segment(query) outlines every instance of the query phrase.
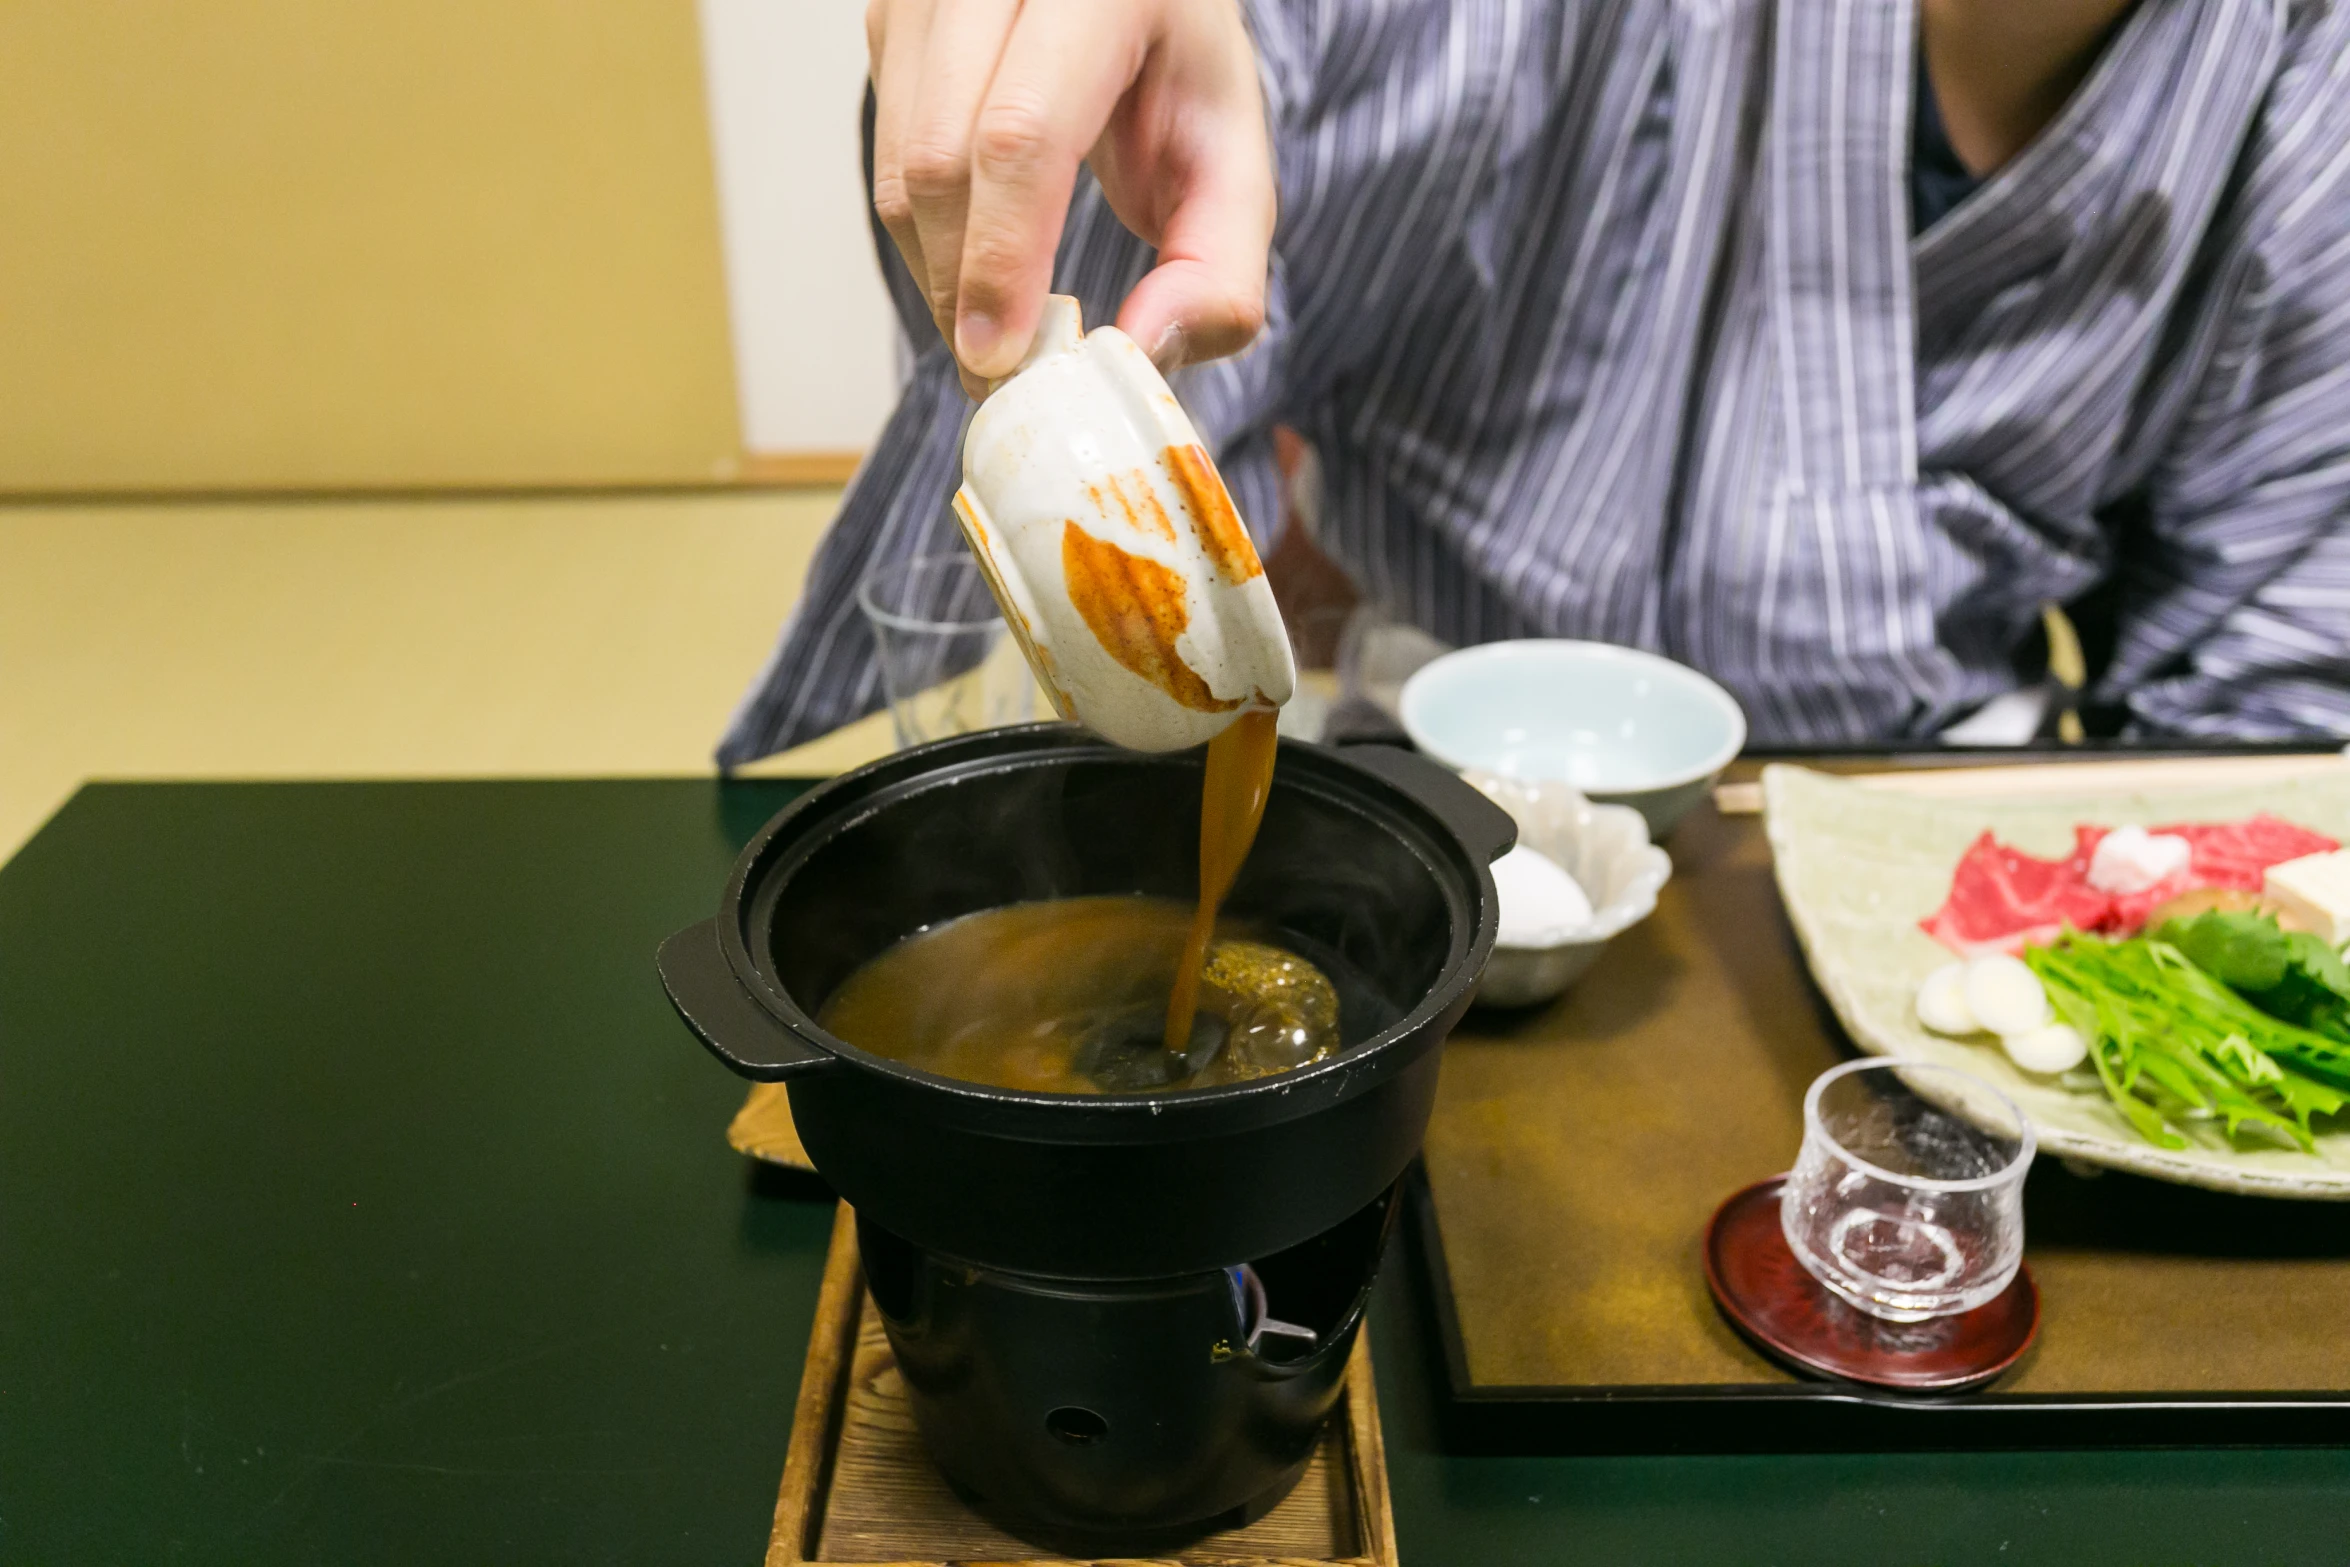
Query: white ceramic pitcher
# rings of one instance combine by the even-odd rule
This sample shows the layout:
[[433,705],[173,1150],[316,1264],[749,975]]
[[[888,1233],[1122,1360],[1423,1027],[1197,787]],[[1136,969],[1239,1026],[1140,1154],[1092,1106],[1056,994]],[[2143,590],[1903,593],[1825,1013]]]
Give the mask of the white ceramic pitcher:
[[1114,325],[1084,334],[1077,300],[1050,296],[1032,349],[975,413],[964,442],[964,483],[954,502],[964,534],[1034,672],[1063,715],[1130,749],[1165,752],[1206,742],[1249,708],[1279,708],[1294,692],[1295,672],[1289,641],[1257,552],[1195,430],[1150,359]]

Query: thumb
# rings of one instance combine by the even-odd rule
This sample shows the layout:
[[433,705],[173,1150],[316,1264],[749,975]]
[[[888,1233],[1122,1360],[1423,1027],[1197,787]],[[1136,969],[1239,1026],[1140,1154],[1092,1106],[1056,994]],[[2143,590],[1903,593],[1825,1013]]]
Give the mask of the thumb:
[[1264,324],[1267,276],[1274,217],[1274,197],[1269,166],[1259,161],[1252,173],[1261,172],[1262,180],[1244,179],[1189,191],[1163,227],[1157,265],[1131,290],[1116,323],[1165,370],[1239,352],[1255,339]]

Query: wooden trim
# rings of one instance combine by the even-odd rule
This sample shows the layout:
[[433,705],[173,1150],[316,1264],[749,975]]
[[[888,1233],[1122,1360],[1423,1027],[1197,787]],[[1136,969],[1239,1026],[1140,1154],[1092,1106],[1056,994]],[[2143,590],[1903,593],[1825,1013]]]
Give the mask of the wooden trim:
[[1396,1567],[1398,1560],[1383,1438],[1371,1358],[1369,1324],[1360,1323],[1346,1374],[1345,1413],[1352,1459],[1349,1469],[1354,1489],[1358,1558],[1374,1567]]
[[825,451],[755,452],[743,454],[737,476],[738,482],[755,485],[800,486],[823,486],[847,484],[864,457],[862,452],[850,450]]
[[823,1470],[837,1443],[833,1440],[848,1382],[864,1289],[855,1236],[855,1215],[849,1203],[837,1204],[835,1224],[816,1307],[814,1328],[795,1409],[766,1563],[768,1567],[791,1567],[815,1560],[822,1523],[822,1502],[829,1489]]
[[522,479],[506,482],[463,481],[438,484],[266,485],[175,488],[0,489],[0,508],[125,506],[130,505],[287,505],[497,500],[532,498],[582,498],[704,495],[739,490],[834,487],[847,483],[863,458],[860,452],[749,453],[728,462],[708,480],[677,479],[619,480],[569,483]]

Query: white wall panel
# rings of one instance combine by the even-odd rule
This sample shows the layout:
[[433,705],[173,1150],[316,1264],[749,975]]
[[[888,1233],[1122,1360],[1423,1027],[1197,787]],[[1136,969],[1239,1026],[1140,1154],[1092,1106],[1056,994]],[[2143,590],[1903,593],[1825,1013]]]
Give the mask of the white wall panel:
[[859,160],[858,119],[866,73],[863,7],[857,0],[699,0],[744,443],[754,454],[859,450],[870,444],[895,397],[896,330],[872,252]]

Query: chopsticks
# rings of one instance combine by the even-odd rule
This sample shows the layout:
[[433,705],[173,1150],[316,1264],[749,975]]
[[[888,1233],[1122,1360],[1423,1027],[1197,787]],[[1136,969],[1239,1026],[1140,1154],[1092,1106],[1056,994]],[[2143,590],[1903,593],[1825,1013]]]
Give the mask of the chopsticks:
[[[2099,790],[2122,792],[2170,787],[2252,783],[2318,774],[2350,766],[2341,752],[2327,752],[2199,757],[2142,758],[2092,761],[2057,760],[1976,767],[1925,768],[1845,775],[1866,788],[1909,795],[1948,798],[2011,799]],[[1759,780],[1719,784],[1714,791],[1715,808],[1723,815],[1759,815],[1764,800]]]
[[2048,675],[2057,687],[2057,738],[2062,744],[2076,746],[2083,743],[2087,735],[2078,709],[2088,680],[2084,651],[2076,629],[2065,610],[2053,599],[2042,604],[2042,620],[2048,647]]

